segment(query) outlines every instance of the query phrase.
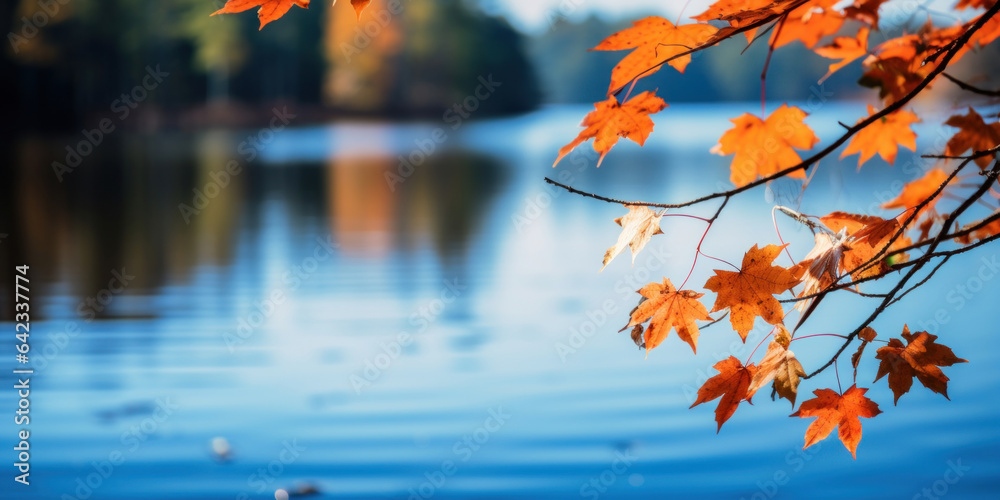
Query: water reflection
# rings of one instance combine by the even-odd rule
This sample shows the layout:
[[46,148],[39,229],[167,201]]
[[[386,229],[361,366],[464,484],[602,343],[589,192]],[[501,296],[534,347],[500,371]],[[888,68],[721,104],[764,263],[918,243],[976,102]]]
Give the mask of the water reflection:
[[412,251],[425,239],[434,245],[437,254],[443,259],[451,261],[461,257],[498,192],[504,188],[506,176],[497,159],[473,153],[447,152],[432,157],[408,176],[400,176],[399,159],[393,158],[331,159],[326,166],[327,203],[332,232],[347,252],[374,257],[384,256],[397,248],[405,253]]
[[[231,269],[243,244],[246,252],[255,253],[247,238],[269,224],[268,212],[278,206],[290,233],[328,230],[345,255],[379,260],[395,253],[411,254],[428,242],[437,256],[450,265],[459,265],[494,198],[503,189],[507,177],[497,158],[469,152],[451,151],[431,156],[423,166],[401,181],[389,182],[390,174],[397,174],[399,160],[385,156],[333,158],[323,163],[299,162],[272,166],[233,157],[242,135],[217,131],[191,136],[161,137],[133,137],[105,144],[74,170],[57,177],[50,166],[60,142],[35,139],[16,143],[12,183],[18,211],[5,211],[5,225],[18,235],[17,244],[4,246],[6,266],[28,259],[35,267],[35,278],[41,286],[61,285],[60,294],[83,297],[107,287],[110,272],[123,269],[136,276],[129,289],[148,290],[193,283],[200,268]],[[95,308],[96,318],[127,317],[160,313],[154,310],[129,310]],[[235,162],[236,168],[227,171],[226,165]]]
[[[541,183],[558,148],[586,110],[553,109],[527,116],[475,124],[460,130],[401,182],[388,182],[404,154],[435,125],[346,124],[286,131],[253,160],[238,152],[246,131],[112,137],[59,183],[50,164],[64,154],[62,139],[27,139],[9,147],[8,196],[0,230],[18,237],[0,242],[3,265],[32,264],[35,354],[49,360],[37,373],[37,456],[38,490],[24,498],[57,499],[111,452],[122,451],[128,459],[98,489],[95,499],[272,497],[274,490],[308,483],[330,498],[405,498],[446,460],[461,461],[458,471],[434,498],[580,498],[582,484],[610,467],[618,452],[637,457],[626,476],[618,477],[606,496],[748,498],[779,469],[790,470],[785,455],[800,449],[806,422],[787,422],[788,405],[766,402],[739,412],[717,437],[710,408],[689,410],[689,390],[733,340],[722,329],[703,332],[697,358],[667,342],[646,361],[617,327],[635,301],[633,282],[686,274],[700,222],[673,217],[634,264],[620,258],[599,274],[601,252],[616,238],[622,208],[554,192]],[[907,405],[867,424],[856,464],[837,443],[811,451],[809,464],[780,489],[785,497],[809,498],[821,482],[837,497],[913,497],[909,484],[931,484],[947,460],[960,456],[975,469],[957,487],[968,497],[989,497],[1000,471],[994,452],[1000,436],[993,422],[1000,403],[980,397],[995,389],[1000,358],[982,347],[993,332],[970,317],[955,314],[952,348],[982,375],[957,367],[949,387],[951,403],[927,391],[908,394]],[[643,149],[625,145],[599,169],[566,165],[574,185],[645,199],[681,199],[704,191],[706,176],[725,176],[725,159],[704,155],[716,138],[695,134],[685,122],[724,127],[730,114],[707,109],[662,126]],[[778,185],[732,201],[709,244],[720,258],[737,259],[742,250],[729,242],[771,237],[770,206],[798,201],[795,189]],[[812,193],[810,204],[842,197],[862,208],[870,203],[854,165],[844,166],[842,186]],[[261,490],[247,480],[293,439],[307,450]],[[498,407],[513,417],[468,457],[453,450]],[[912,306],[889,310],[885,325],[922,320],[923,304],[941,305],[937,291],[928,289]],[[152,428],[134,451],[121,435],[150,421],[167,401],[179,408]],[[843,329],[867,311],[857,306],[816,318],[817,328]],[[555,348],[585,327],[597,332],[567,357]],[[820,362],[823,338],[795,352],[806,364]],[[788,230],[785,241],[811,247],[811,235]],[[12,358],[2,356],[0,382],[11,383]],[[217,437],[231,447],[230,461],[217,460]],[[869,395],[889,402],[889,389],[876,383]],[[875,486],[866,483],[875,473],[900,479]],[[899,437],[931,429],[935,437],[899,441]],[[959,273],[941,278],[944,290],[965,278]],[[983,307],[994,295],[983,292],[968,307]],[[0,407],[12,407],[11,392],[0,390]],[[117,274],[130,277],[125,287],[108,284]],[[7,319],[12,317],[10,296],[0,296]],[[617,313],[600,318],[610,300]],[[691,280],[704,280],[711,263]]]

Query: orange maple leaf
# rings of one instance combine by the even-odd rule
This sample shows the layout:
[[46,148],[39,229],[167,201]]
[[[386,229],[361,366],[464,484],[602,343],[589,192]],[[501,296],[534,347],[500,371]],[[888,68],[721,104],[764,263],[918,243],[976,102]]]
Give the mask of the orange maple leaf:
[[262,30],[265,25],[285,15],[291,8],[294,5],[307,9],[309,5],[309,0],[230,0],[219,10],[212,13],[212,16],[225,13],[239,13],[259,6],[258,12],[258,16],[260,23],[259,29]]
[[970,8],[974,9],[979,8],[986,8],[990,6],[995,0],[959,0],[954,8],[957,10],[967,9]]
[[734,355],[720,361],[712,367],[720,373],[708,379],[699,389],[696,400],[690,408],[721,397],[715,412],[718,432],[723,424],[734,414],[740,402],[747,399],[750,383],[758,368],[752,363],[745,367]]
[[695,320],[711,320],[704,305],[698,299],[705,295],[689,290],[676,290],[668,278],[664,278],[662,283],[649,283],[637,292],[646,299],[631,313],[631,322],[624,328],[630,328],[650,320],[644,337],[647,353],[661,343],[667,336],[672,328],[676,330],[679,337],[690,345],[692,350],[696,353],[699,330]]
[[778,48],[797,40],[801,41],[807,48],[812,48],[824,37],[836,33],[844,22],[844,15],[832,7],[840,0],[818,0],[808,2],[790,11],[786,16],[783,22],[774,28],[770,42],[772,47]]
[[[974,152],[988,150],[1000,145],[1000,121],[989,124],[985,123],[982,117],[973,109],[969,106],[969,113],[965,115],[953,115],[944,124],[961,129],[947,141],[945,155],[958,156],[970,150]],[[984,169],[994,160],[990,155],[975,159],[977,165]]]
[[[890,165],[894,163],[899,145],[915,152],[916,144],[916,134],[909,128],[912,124],[921,121],[914,113],[904,110],[897,110],[872,123],[858,132],[841,154],[841,158],[859,153],[858,168],[877,154]],[[869,117],[876,112],[873,106],[868,105]]]
[[890,339],[888,345],[877,350],[876,358],[881,360],[875,381],[888,374],[888,383],[894,394],[894,404],[898,403],[900,396],[911,389],[914,376],[927,388],[948,398],[947,391],[948,378],[939,367],[968,362],[964,359],[958,358],[949,347],[936,343],[937,336],[924,332],[910,333],[905,324],[901,335],[907,342],[906,346],[897,338]]
[[880,6],[888,0],[855,0],[852,5],[846,6],[844,9],[845,16],[863,23],[867,24],[873,28],[878,29],[879,16],[878,11]]
[[814,52],[823,57],[831,59],[842,59],[839,62],[831,63],[826,74],[819,81],[820,85],[830,76],[841,68],[849,64],[855,60],[867,55],[867,47],[869,32],[869,28],[862,26],[854,37],[844,36],[834,38],[830,45],[815,48]]
[[[1000,219],[995,219],[990,222],[974,230],[970,233],[957,238],[955,242],[962,244],[967,244],[1000,234]],[[962,230],[966,230],[972,227],[978,226],[984,220],[965,225]],[[988,217],[995,217],[1000,215],[1000,211],[996,211]]]
[[843,265],[843,269],[851,272],[851,278],[855,281],[878,276],[885,274],[888,270],[888,265],[887,261],[884,257],[871,262],[873,258],[881,252],[885,245],[877,247],[863,241],[855,243],[851,243],[849,249],[845,254]]
[[[718,0],[709,6],[706,10],[699,14],[691,17],[693,19],[702,21],[725,20],[731,19],[737,22],[743,21],[749,18],[756,20],[762,20],[777,12],[772,8],[773,0]],[[740,27],[737,23],[732,27]]]
[[563,157],[580,144],[592,138],[594,139],[593,148],[601,155],[597,164],[598,168],[604,157],[622,136],[632,140],[642,146],[655,125],[649,115],[658,112],[667,107],[666,102],[650,91],[646,91],[621,104],[613,95],[606,100],[595,104],[595,111],[590,112],[584,119],[581,126],[587,127],[574,140],[559,150],[559,154],[553,165],[554,168]]
[[[888,251],[890,253],[897,251],[910,246],[913,242],[911,238],[907,236],[901,236],[890,244]],[[909,254],[904,252],[898,253],[888,256],[886,260],[887,264],[891,266],[910,261],[909,260]]]
[[[728,22],[731,29],[743,28],[749,25],[775,18],[805,3],[801,0],[718,0],[700,14],[692,17],[692,19],[703,21],[718,20]],[[748,43],[753,40],[756,32],[756,28],[744,32]]]
[[[351,3],[355,10],[357,18],[360,19],[360,17],[365,8],[371,3],[371,0],[351,0]],[[335,5],[336,0],[334,0]]]
[[992,16],[970,39],[970,43],[975,43],[982,47],[984,47],[1000,37],[1000,16]]
[[[945,49],[966,31],[967,26],[960,25],[943,28],[936,28],[928,22],[918,33],[890,39],[876,47],[875,53],[868,56],[863,63],[866,69],[859,82],[861,85],[880,89],[880,96],[888,102],[898,101],[913,90],[935,69],[936,65],[932,62],[924,63],[927,59]],[[968,43],[951,58],[950,64],[956,63],[968,50]]]
[[[658,71],[661,63],[669,58],[703,44],[717,32],[717,28],[707,24],[691,24],[676,26],[666,19],[656,16],[652,16],[634,22],[632,27],[611,35],[591,50],[606,51],[633,50],[613,68],[608,92],[609,94],[638,78],[649,75]],[[668,64],[683,73],[685,68],[692,58],[689,54],[672,59]]]
[[785,327],[778,324],[775,328],[776,332],[773,341],[769,343],[766,354],[759,364],[757,372],[753,377],[748,392],[748,398],[753,396],[761,387],[773,381],[775,390],[780,397],[787,399],[794,405],[797,394],[797,388],[801,380],[800,377],[807,375],[801,364],[796,358],[793,352],[788,349],[791,339],[790,335]]
[[[799,108],[784,104],[764,120],[747,113],[730,120],[736,126],[723,134],[712,152],[722,155],[735,154],[731,167],[731,181],[738,186],[743,186],[761,177],[767,176],[798,164],[802,160],[793,148],[804,150],[811,149],[819,140],[813,132],[802,120],[808,115]],[[805,178],[805,174],[800,170],[790,173],[788,177]]]
[[853,235],[866,228],[879,225],[886,222],[886,220],[876,216],[856,214],[840,211],[836,211],[820,218],[820,221],[830,229],[835,232],[845,229],[848,235]]
[[[883,204],[881,208],[890,209],[898,208],[901,209],[910,209],[915,207],[928,198],[944,183],[948,176],[944,171],[939,168],[935,168],[928,171],[925,175],[918,179],[905,184],[903,189],[897,197]],[[921,212],[927,212],[933,210],[943,191],[922,207]]]
[[882,413],[877,404],[864,395],[868,389],[852,386],[841,395],[831,389],[819,389],[814,391],[815,398],[803,402],[798,411],[789,416],[805,418],[814,417],[818,418],[806,429],[804,449],[827,437],[837,426],[839,438],[856,460],[856,450],[862,436],[862,429],[859,417],[870,418]]
[[870,54],[863,63],[866,69],[858,83],[863,86],[879,89],[879,97],[888,102],[893,102],[901,99],[918,85],[925,75],[921,72],[911,71],[911,58],[880,58]]
[[784,267],[770,265],[785,246],[768,245],[760,249],[755,244],[744,256],[741,269],[737,272],[720,270],[715,270],[715,275],[708,279],[704,288],[718,293],[712,313],[730,307],[730,320],[733,327],[740,335],[744,342],[758,315],[773,326],[782,323],[784,316],[782,306],[772,295],[782,293],[800,282],[800,278]]
[[857,351],[851,356],[851,362],[854,372],[854,377],[856,380],[857,374],[857,369],[859,365],[860,359],[867,345],[873,341],[877,336],[875,330],[870,327],[865,327],[860,331],[858,336],[862,341]]

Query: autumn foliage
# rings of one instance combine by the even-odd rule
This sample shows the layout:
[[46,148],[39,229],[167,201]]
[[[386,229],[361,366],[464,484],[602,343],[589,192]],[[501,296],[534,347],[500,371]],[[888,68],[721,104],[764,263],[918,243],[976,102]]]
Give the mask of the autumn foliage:
[[[716,400],[717,431],[762,390],[796,405],[800,385],[824,374],[838,388],[816,388],[791,416],[813,420],[804,431],[806,448],[834,432],[854,457],[862,437],[862,421],[883,412],[856,383],[864,358],[878,362],[877,374],[860,374],[876,383],[886,380],[896,403],[913,388],[913,381],[946,398],[949,379],[941,369],[965,362],[929,332],[912,332],[904,325],[879,323],[880,313],[929,280],[952,257],[1000,238],[1000,211],[997,207],[1000,139],[996,108],[1000,91],[961,80],[945,71],[961,59],[978,59],[979,68],[996,63],[981,57],[982,48],[1000,38],[1000,3],[996,0],[957,0],[955,21],[946,25],[929,22],[915,30],[882,29],[880,11],[894,0],[719,0],[685,23],[650,16],[609,37],[590,50],[623,52],[621,60],[611,72],[606,96],[596,96],[595,109],[582,119],[583,130],[556,154],[554,168],[569,152],[591,140],[600,164],[622,136],[642,146],[654,129],[653,116],[668,105],[653,89],[632,94],[635,86],[666,67],[683,74],[696,52],[712,49],[723,43],[768,45],[761,81],[761,113],[736,115],[710,152],[729,158],[729,189],[674,203],[624,202],[545,179],[550,183],[606,202],[624,204],[624,213],[614,221],[622,228],[617,241],[603,253],[602,271],[628,246],[633,257],[660,234],[662,218],[681,214],[701,221],[705,228],[687,276],[659,279],[642,287],[624,328],[647,355],[659,346],[678,347],[666,339],[671,331],[696,354],[699,337],[708,326],[726,323],[744,343],[755,325],[767,324],[770,332],[746,361],[732,355],[714,364],[715,373],[699,388],[693,407]],[[881,205],[881,215],[850,213],[832,205],[824,216],[808,215],[784,206],[773,207],[814,233],[812,249],[792,248],[780,240],[747,242],[740,266],[707,255],[701,245],[733,197],[781,178],[801,182],[804,193],[821,160],[840,150],[840,158],[857,156],[857,169],[887,168],[870,165],[876,157],[891,166],[902,149],[917,150],[916,123],[932,123],[951,133],[945,144],[932,152],[938,163]],[[860,68],[859,84],[874,104],[858,104],[856,122],[822,138],[807,123],[808,113],[792,104],[766,102],[767,63],[790,45],[800,45],[831,63],[819,82],[847,67]],[[855,329],[830,333],[820,324],[812,334],[799,335],[811,314],[832,294],[853,294],[875,302]],[[218,13],[241,12],[258,6],[261,27],[285,14],[293,5],[308,8],[309,0],[230,0]],[[920,94],[945,85],[958,92],[961,109],[920,116],[912,101]],[[839,337],[842,343],[825,364],[805,368],[793,351],[809,347],[797,341],[819,336]],[[700,287],[689,283],[693,271],[706,262],[708,256],[718,268]],[[843,353],[849,353],[854,382],[845,390],[841,387],[840,363]],[[677,212],[691,207],[715,204],[708,217]],[[359,16],[370,1],[351,1]],[[875,329],[901,332],[898,336],[877,334]],[[783,254],[793,262],[786,266],[776,263]],[[869,286],[884,286],[879,293],[866,292]]]
[[[882,311],[925,282],[951,257],[1000,237],[1000,221],[997,153],[1000,148],[1000,123],[995,112],[986,117],[976,108],[989,109],[983,96],[995,102],[1000,93],[961,81],[944,71],[961,58],[976,58],[981,48],[1000,37],[997,1],[960,1],[955,8],[971,11],[952,25],[938,26],[929,22],[915,32],[892,36],[880,28],[879,10],[886,0],[857,0],[848,4],[831,0],[719,0],[688,23],[675,24],[661,17],[648,17],[605,39],[592,50],[629,50],[611,73],[608,94],[583,121],[584,131],[558,152],[557,162],[590,138],[601,163],[621,136],[642,145],[654,129],[651,116],[667,106],[652,90],[629,97],[637,82],[666,66],[683,73],[696,53],[735,37],[769,45],[761,82],[761,115],[746,113],[734,118],[710,152],[730,158],[729,179],[734,188],[678,203],[628,202],[591,193],[547,179],[552,184],[608,202],[623,203],[628,212],[614,221],[622,227],[618,242],[605,253],[602,270],[628,245],[634,255],[663,231],[660,220],[677,214],[702,220],[706,226],[687,276],[676,289],[669,277],[645,286],[626,326],[634,342],[648,352],[662,345],[671,329],[695,351],[701,330],[725,320],[744,343],[759,322],[770,324],[769,343],[760,358],[756,348],[746,361],[731,355],[712,366],[717,373],[704,382],[692,407],[717,400],[715,419],[718,429],[762,389],[795,405],[800,384],[833,367],[852,342],[860,344],[850,357],[855,383],[845,390],[820,388],[790,416],[815,419],[805,431],[807,448],[834,431],[854,457],[862,436],[862,418],[872,418],[883,412],[856,383],[861,359],[872,356],[879,364],[873,383],[886,379],[896,402],[916,382],[947,398],[948,378],[941,368],[965,362],[928,332],[911,333],[905,325],[884,326],[903,333],[883,341],[872,328]],[[856,156],[859,170],[877,158],[892,166],[901,150],[917,151],[915,124],[933,120],[952,132],[935,165],[880,206],[887,215],[849,213],[833,207],[826,216],[807,215],[786,207],[774,207],[814,232],[814,246],[806,251],[791,248],[780,240],[749,243],[741,264],[716,270],[700,288],[687,283],[704,256],[702,244],[731,197],[778,179],[800,179],[804,193],[819,161],[839,149],[841,158]],[[798,43],[831,62],[820,82],[851,64],[861,65],[860,86],[873,88],[877,105],[862,106],[856,122],[834,137],[819,137],[807,123],[807,112],[783,102],[766,114],[765,86],[768,61],[782,47]],[[853,293],[880,300],[867,318],[853,331],[796,336],[815,309],[832,293]],[[971,104],[964,113],[920,117],[910,101],[942,80],[957,87]],[[793,342],[817,336],[840,337],[843,343],[826,364],[807,371],[791,349]],[[713,202],[717,203],[712,217],[667,212]],[[862,293],[865,282],[895,282],[887,293]],[[970,217],[973,205],[990,207],[987,215],[961,226],[957,221]],[[960,201],[949,213],[938,211],[943,199]],[[793,258],[791,266],[778,265],[776,260],[784,253]],[[979,175],[961,172],[971,165],[979,168]]]
[[[308,9],[311,0],[228,0],[221,10],[215,11],[212,15],[227,13],[237,13],[246,11],[256,7],[260,24],[261,31],[265,25],[282,17],[294,6]],[[370,4],[371,0],[351,0],[351,3],[355,10],[359,18],[366,7]]]

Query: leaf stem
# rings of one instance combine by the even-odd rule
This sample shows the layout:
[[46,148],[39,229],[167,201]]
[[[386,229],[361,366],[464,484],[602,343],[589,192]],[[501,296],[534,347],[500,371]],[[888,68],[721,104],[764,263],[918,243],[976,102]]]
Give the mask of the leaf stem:
[[812,334],[791,339],[790,343],[791,342],[808,338],[826,336],[830,336],[837,337],[843,339],[847,339],[848,337],[843,335],[830,333],[820,333],[818,334]]

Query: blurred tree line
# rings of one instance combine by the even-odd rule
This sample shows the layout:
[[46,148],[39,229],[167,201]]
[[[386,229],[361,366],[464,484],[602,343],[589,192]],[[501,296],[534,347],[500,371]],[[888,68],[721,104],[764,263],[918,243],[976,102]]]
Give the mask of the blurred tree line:
[[[4,131],[70,130],[93,125],[103,116],[113,116],[119,98],[142,84],[148,67],[170,74],[138,104],[126,127],[146,129],[208,125],[248,126],[268,119],[272,105],[293,104],[299,123],[347,116],[420,117],[436,119],[473,95],[490,75],[503,86],[474,102],[477,116],[526,111],[543,101],[559,103],[590,103],[604,99],[610,70],[625,53],[586,51],[609,35],[628,26],[628,22],[609,22],[592,16],[574,24],[554,15],[548,31],[529,38],[512,29],[505,20],[482,14],[479,0],[374,0],[359,22],[349,4],[314,1],[308,10],[296,8],[260,32],[254,12],[211,17],[225,0],[13,0],[0,3],[0,24],[8,29],[0,67],[0,91],[15,98],[4,104]],[[668,70],[650,82],[673,102],[759,100],[759,77],[767,46],[759,42],[744,53],[745,44],[733,42],[719,50],[696,54],[684,76]],[[816,84],[830,62],[794,45],[782,49],[788,56],[772,59],[767,86],[769,99],[804,100],[824,91],[863,98],[869,94],[855,85],[859,72],[839,72],[820,87]],[[916,31],[928,16],[922,10],[887,24],[889,32]],[[954,71],[976,82],[1000,68],[958,66]]]
[[[611,22],[592,16],[573,23],[562,17],[553,17],[547,32],[527,40],[528,56],[534,61],[546,103],[584,103],[602,100],[608,88],[610,72],[627,52],[587,51],[608,36],[631,26],[629,21]],[[659,72],[655,77],[639,83],[639,90],[657,87],[669,102],[756,101],[760,99],[760,75],[768,52],[767,36],[748,47],[742,37],[723,43],[718,49],[696,53],[683,75],[673,70]],[[857,62],[820,84],[818,80],[826,73],[829,65],[836,61],[818,56],[797,42],[780,49],[782,56],[772,58],[766,80],[768,100],[803,101],[835,93],[838,99],[872,99],[872,92],[856,83],[861,75],[861,64]],[[922,7],[906,12],[886,12],[879,28],[884,31],[873,34],[869,41],[873,45],[905,33],[915,33],[929,20],[942,24],[954,23],[954,16]],[[971,82],[990,82],[1000,75],[1000,65],[983,65],[971,60],[963,60],[948,71]],[[959,89],[953,86],[940,86],[931,94],[949,100]],[[989,46],[983,59],[1000,60],[1000,48]]]
[[504,21],[484,15],[459,0],[375,0],[359,22],[348,4],[331,7],[328,2],[313,2],[309,10],[296,8],[260,32],[254,11],[235,15],[209,16],[224,4],[224,0],[172,0],[168,1],[112,0],[16,0],[0,4],[0,24],[8,29],[5,51],[0,61],[0,91],[16,98],[6,104],[4,126],[14,131],[76,128],[113,113],[112,106],[125,94],[142,85],[148,67],[168,75],[136,105],[138,120],[129,120],[132,127],[155,128],[162,125],[247,124],[256,116],[268,116],[273,103],[295,104],[298,110],[310,110],[316,119],[352,114],[410,117],[437,115],[477,90],[478,76],[492,73],[506,86],[483,103],[480,113],[516,112],[534,108],[540,99],[531,65],[521,47],[521,36]]
[[[551,61],[547,65],[539,66],[539,75],[547,100],[554,102],[594,102],[607,92],[610,72],[626,52],[587,51],[611,34],[630,27],[631,23],[625,21],[611,23],[592,16],[576,24],[558,18],[546,33],[529,44],[529,54],[533,59]],[[725,44],[717,50],[696,53],[683,74],[673,70],[659,72],[656,77],[639,85],[657,89],[671,102],[694,101],[703,102],[726,101],[752,101],[760,99],[760,74],[767,51],[766,39],[759,41],[744,52],[746,45],[743,38]],[[772,99],[805,100],[820,91],[817,79],[825,73],[831,60],[818,57],[798,43],[782,49],[786,56],[772,59],[767,82],[768,97]],[[864,93],[856,85],[856,77],[842,77],[838,74],[824,83],[823,91],[836,88],[841,96]],[[567,51],[564,47],[580,47],[579,51]]]

